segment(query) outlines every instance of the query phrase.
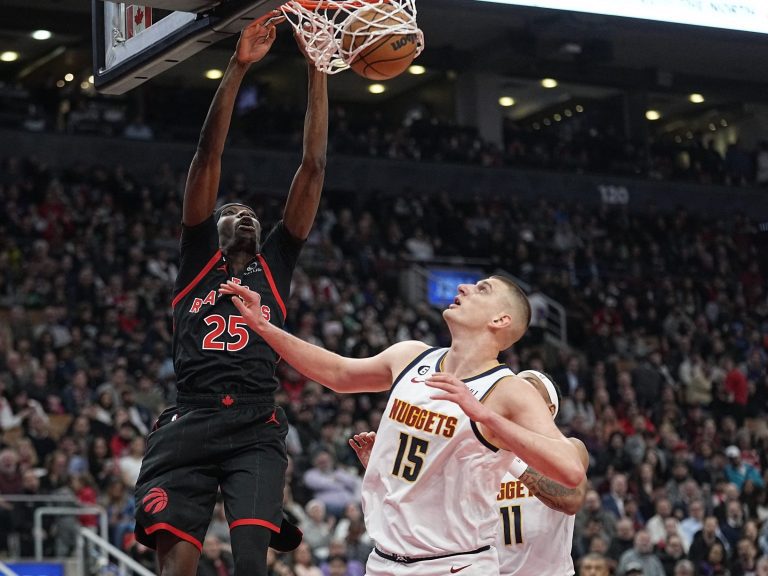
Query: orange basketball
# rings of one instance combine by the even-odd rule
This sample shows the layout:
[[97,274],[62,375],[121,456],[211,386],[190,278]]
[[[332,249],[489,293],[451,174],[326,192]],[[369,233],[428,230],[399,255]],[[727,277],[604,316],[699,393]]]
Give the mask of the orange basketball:
[[[417,34],[386,34],[382,35],[377,35],[376,40],[347,62],[357,74],[371,80],[387,80],[404,72],[415,58],[417,49]],[[390,4],[384,4],[358,10],[350,18],[350,23],[346,26],[341,38],[343,51],[348,54],[360,47],[369,39],[368,33],[382,30],[388,26],[394,26],[408,21],[406,15],[396,11],[397,7]],[[381,12],[393,14],[388,16]]]

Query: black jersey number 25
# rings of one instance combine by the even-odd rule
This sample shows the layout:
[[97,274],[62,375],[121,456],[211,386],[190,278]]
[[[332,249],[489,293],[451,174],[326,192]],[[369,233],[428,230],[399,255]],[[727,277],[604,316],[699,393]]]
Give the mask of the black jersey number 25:
[[[204,323],[211,328],[203,339],[202,348],[205,350],[211,350],[235,352],[244,349],[249,341],[250,335],[247,329],[247,325],[243,317],[238,315],[231,315],[226,319],[222,316],[217,314],[213,314],[204,318]],[[226,330],[230,338],[225,342],[221,338]]]

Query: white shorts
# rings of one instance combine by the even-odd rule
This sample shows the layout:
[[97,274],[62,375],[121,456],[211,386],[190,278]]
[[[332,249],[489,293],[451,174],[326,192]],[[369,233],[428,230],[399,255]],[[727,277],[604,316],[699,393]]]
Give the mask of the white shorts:
[[464,554],[431,560],[407,563],[391,561],[378,555],[375,550],[371,552],[366,565],[366,576],[449,576],[454,573],[463,576],[500,576],[498,553],[494,546],[488,550],[473,554]]

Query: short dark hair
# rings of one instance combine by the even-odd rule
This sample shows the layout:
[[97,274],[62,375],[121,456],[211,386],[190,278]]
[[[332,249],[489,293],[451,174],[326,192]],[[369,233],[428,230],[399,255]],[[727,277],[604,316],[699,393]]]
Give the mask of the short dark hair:
[[527,295],[517,283],[509,277],[501,274],[497,274],[492,276],[492,277],[500,280],[511,289],[509,290],[522,306],[525,319],[525,329],[527,330],[530,324],[532,315],[531,308]]
[[230,202],[222,205],[214,211],[214,220],[217,224],[221,216],[222,212],[227,208],[233,206],[241,206],[252,211],[254,210],[248,205],[244,203],[240,202]]

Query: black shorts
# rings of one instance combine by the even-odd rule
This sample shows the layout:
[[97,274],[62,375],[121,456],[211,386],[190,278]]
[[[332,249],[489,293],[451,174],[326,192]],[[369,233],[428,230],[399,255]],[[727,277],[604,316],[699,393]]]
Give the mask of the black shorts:
[[287,459],[285,440],[288,429],[287,419],[282,409],[260,397],[219,395],[202,398],[196,397],[193,404],[184,401],[162,413],[149,437],[135,493],[136,509],[135,533],[138,542],[155,549],[155,533],[164,530],[195,545],[200,550],[211,519],[219,487],[223,496],[226,517],[231,529],[243,525],[263,526],[275,532],[280,531],[284,482]]

